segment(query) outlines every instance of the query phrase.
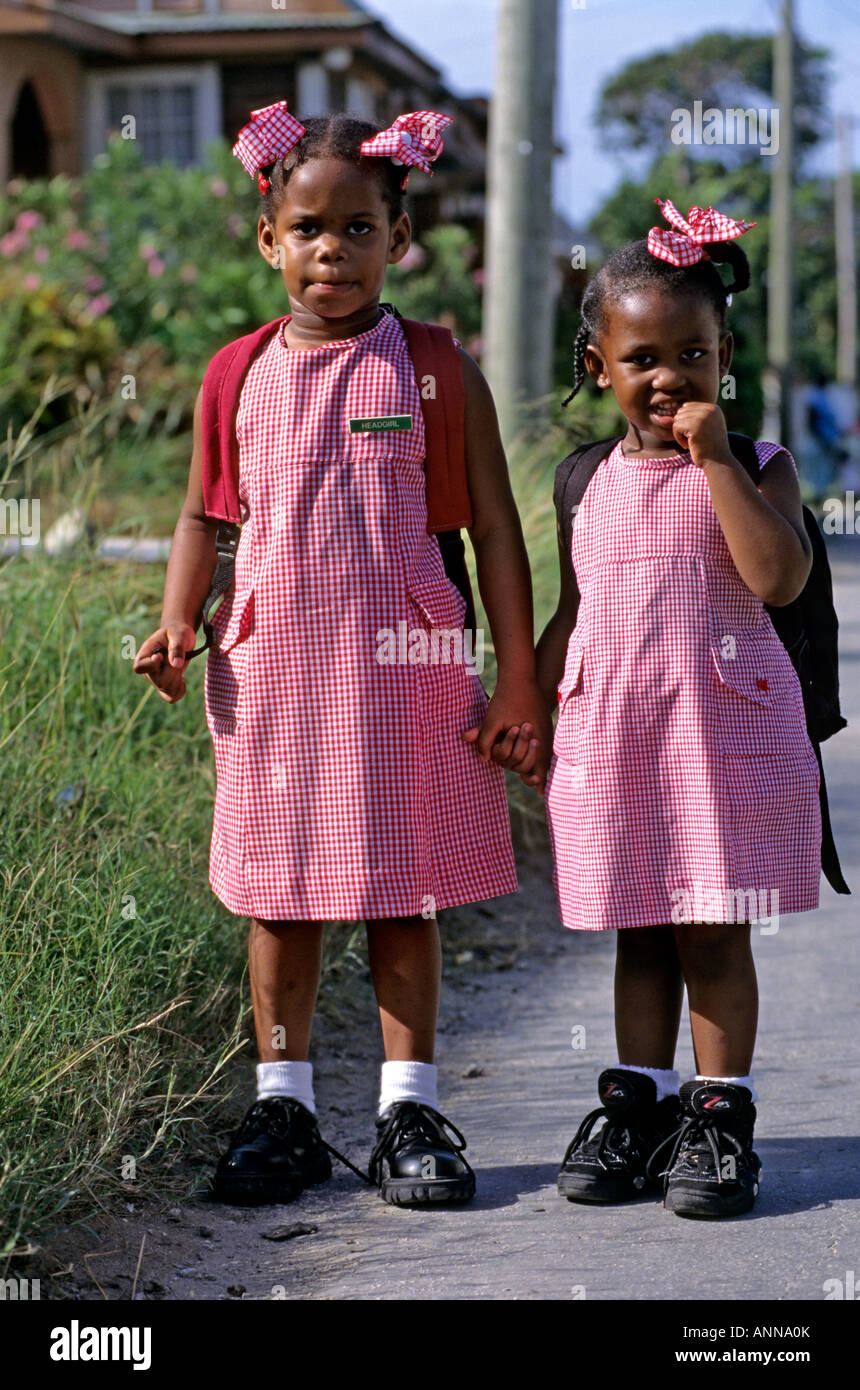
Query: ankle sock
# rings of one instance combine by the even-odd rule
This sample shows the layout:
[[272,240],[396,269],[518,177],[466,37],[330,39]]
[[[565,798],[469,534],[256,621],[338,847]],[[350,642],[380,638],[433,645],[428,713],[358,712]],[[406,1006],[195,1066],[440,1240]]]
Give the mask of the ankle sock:
[[631,1065],[627,1063],[618,1062],[615,1068],[650,1076],[654,1081],[657,1088],[657,1103],[667,1097],[678,1094],[680,1082],[679,1072],[669,1069],[657,1069]]
[[381,1066],[381,1085],[378,1109],[379,1116],[391,1105],[400,1101],[414,1101],[438,1109],[438,1069],[436,1065],[413,1061],[386,1061]]
[[752,1074],[746,1076],[716,1077],[711,1076],[705,1077],[697,1074],[693,1079],[697,1081],[710,1082],[717,1082],[721,1084],[728,1085],[742,1086],[748,1089],[751,1093],[752,1103],[758,1101],[758,1095],[753,1082],[753,1078]]
[[313,1068],[311,1063],[304,1061],[280,1061],[257,1064],[257,1100],[279,1096],[290,1097],[302,1103],[312,1114],[316,1114],[313,1084]]

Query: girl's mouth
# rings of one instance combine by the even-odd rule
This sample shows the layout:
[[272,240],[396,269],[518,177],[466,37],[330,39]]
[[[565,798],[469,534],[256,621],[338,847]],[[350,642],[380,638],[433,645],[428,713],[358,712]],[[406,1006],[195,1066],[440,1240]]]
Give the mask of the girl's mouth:
[[348,281],[344,282],[314,282],[313,288],[318,291],[327,294],[334,294],[343,293],[350,290],[354,287],[354,282]]
[[651,419],[663,425],[671,425],[674,418],[684,402],[680,401],[674,401],[672,402],[661,402],[651,405],[649,409],[649,415]]

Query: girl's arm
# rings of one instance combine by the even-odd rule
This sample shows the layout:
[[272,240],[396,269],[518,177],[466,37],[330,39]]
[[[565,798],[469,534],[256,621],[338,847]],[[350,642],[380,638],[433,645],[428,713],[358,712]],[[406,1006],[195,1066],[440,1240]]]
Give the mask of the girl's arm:
[[557,609],[548,622],[538,642],[536,653],[537,680],[547,708],[551,712],[557,706],[557,689],[563,675],[569,639],[576,622],[577,609],[570,562],[565,550],[561,529],[557,524],[560,576],[560,591]]
[[488,385],[474,360],[461,349],[460,354],[465,393],[465,447],[467,476],[474,518],[469,533],[475,553],[479,589],[489,621],[497,660],[497,683],[482,725],[463,734],[464,741],[474,743],[478,755],[490,762],[496,739],[514,729],[527,740],[529,781],[542,788],[551,753],[552,727],[536,676],[531,577],[520,521],[512,492],[494,404]]
[[[177,702],[185,693],[184,671],[187,664],[184,653],[193,647],[196,630],[201,621],[203,604],[209,591],[216,560],[215,539],[219,522],[205,515],[202,485],[201,411],[202,387],[195,402],[192,453],[186,497],[174,533],[167,568],[160,626],[140,647],[133,666],[134,671],[145,676],[168,702]],[[154,650],[160,646],[168,647],[168,656]]]
[[674,434],[705,473],[713,505],[730,552],[741,578],[763,602],[782,607],[798,596],[807,581],[812,561],[811,545],[804,526],[799,485],[790,460],[784,452],[773,456],[762,470],[758,487],[730,450],[724,418],[718,406],[689,401],[680,407],[674,420]]

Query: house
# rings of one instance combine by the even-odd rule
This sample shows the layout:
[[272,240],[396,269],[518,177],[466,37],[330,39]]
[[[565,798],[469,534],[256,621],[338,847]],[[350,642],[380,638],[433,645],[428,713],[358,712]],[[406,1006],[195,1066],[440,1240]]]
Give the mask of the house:
[[299,118],[342,108],[386,126],[402,111],[437,108],[455,117],[431,179],[417,170],[410,179],[410,198],[416,230],[453,219],[483,234],[487,101],[455,96],[442,84],[440,71],[354,0],[78,0],[0,0],[0,188],[11,179],[82,174],[129,114],[145,160],[171,159],[179,166],[204,163],[207,142],[222,135],[232,143],[251,111],[284,97]]

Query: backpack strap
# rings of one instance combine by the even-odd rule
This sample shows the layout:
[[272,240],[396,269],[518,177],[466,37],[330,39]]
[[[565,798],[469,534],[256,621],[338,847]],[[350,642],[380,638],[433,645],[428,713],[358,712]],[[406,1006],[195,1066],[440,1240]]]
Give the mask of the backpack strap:
[[593,476],[601,462],[611,453],[622,436],[617,436],[594,443],[580,446],[562,460],[556,469],[553,490],[553,497],[564,553],[566,558],[574,596],[574,609],[578,611],[580,595],[571,557],[572,532],[575,513]]
[[210,361],[203,378],[201,407],[202,481],[205,512],[208,516],[239,525],[241,521],[238,491],[239,467],[239,449],[235,431],[235,423],[242,383],[251,364],[288,316],[283,316],[229,343],[217,352]]

